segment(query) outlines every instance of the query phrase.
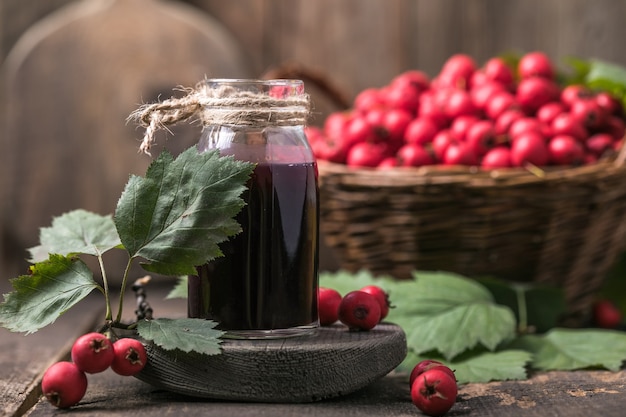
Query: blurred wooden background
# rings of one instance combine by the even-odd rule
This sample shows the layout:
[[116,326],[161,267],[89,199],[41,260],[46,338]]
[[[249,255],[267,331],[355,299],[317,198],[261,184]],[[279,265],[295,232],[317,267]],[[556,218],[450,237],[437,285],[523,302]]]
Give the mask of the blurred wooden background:
[[[0,169],[2,272],[11,276],[23,272],[25,249],[36,244],[38,227],[48,226],[52,217],[78,207],[104,214],[112,212],[129,173],[143,174],[148,161],[134,151],[142,132],[127,124],[124,118],[141,103],[172,95],[173,87],[192,84],[204,77],[256,77],[289,61],[323,74],[351,99],[365,87],[380,86],[405,69],[418,68],[433,76],[452,53],[468,53],[481,63],[493,55],[514,51],[543,50],[559,63],[568,56],[595,57],[626,66],[626,48],[622,47],[626,32],[626,0],[170,0],[0,0],[0,39],[2,134]],[[322,93],[313,95],[316,114],[312,124],[320,124],[333,106]],[[323,249],[321,261],[323,269],[335,267],[333,256]],[[168,147],[182,147],[183,141],[169,138]],[[117,21],[102,11],[117,7]],[[183,137],[197,134],[181,128]]]
[[[512,50],[525,51],[540,49],[559,60],[570,55],[601,58],[626,65],[626,51],[622,42],[626,34],[626,1],[621,0],[316,0],[172,0],[173,3],[186,3],[217,20],[235,37],[247,57],[252,73],[257,74],[289,59],[325,71],[351,95],[368,86],[381,85],[406,68],[420,68],[432,75],[451,53],[466,52],[481,62],[496,54]],[[0,58],[4,58],[20,36],[32,25],[52,12],[78,0],[1,0],[0,8]]]

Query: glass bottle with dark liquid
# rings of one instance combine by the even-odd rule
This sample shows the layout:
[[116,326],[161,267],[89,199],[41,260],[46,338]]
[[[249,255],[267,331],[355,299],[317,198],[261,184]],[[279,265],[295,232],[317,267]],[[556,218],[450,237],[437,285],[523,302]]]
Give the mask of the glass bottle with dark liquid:
[[[247,203],[236,218],[243,231],[220,245],[224,256],[197,267],[197,276],[189,276],[188,303],[189,317],[209,318],[218,322],[218,328],[225,330],[230,337],[253,338],[282,337],[309,333],[318,326],[317,301],[318,277],[318,219],[319,213],[317,167],[302,126],[269,126],[263,127],[232,125],[206,126],[198,146],[200,150],[219,149],[222,155],[232,155],[235,159],[253,162],[256,166],[242,197]],[[297,94],[302,91],[300,81],[275,80],[255,82],[261,89],[287,83],[290,89],[293,83],[300,83],[295,90],[280,90]],[[249,88],[250,81],[237,81],[244,84],[236,87]]]

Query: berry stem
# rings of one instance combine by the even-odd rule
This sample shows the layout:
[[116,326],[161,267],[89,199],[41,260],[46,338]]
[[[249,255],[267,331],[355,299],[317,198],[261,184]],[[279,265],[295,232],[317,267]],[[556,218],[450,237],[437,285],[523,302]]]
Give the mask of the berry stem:
[[117,323],[121,322],[122,318],[123,307],[124,295],[127,283],[128,277],[132,262],[133,258],[130,258],[126,266],[123,277],[119,297],[119,303],[117,316],[115,322]]
[[519,322],[518,325],[518,331],[522,334],[526,333],[528,329],[528,315],[526,302],[525,295],[525,288],[519,285],[515,285],[514,287],[516,295],[518,308],[518,317]]
[[104,293],[105,298],[106,308],[105,321],[110,321],[112,318],[112,314],[110,298],[109,293],[109,287],[106,272],[104,266],[102,255],[98,253],[97,257],[102,276]]

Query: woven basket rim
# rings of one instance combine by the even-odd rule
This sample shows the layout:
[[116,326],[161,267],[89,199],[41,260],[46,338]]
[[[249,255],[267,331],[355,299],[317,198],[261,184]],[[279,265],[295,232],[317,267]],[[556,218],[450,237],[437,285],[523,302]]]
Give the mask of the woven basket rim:
[[344,164],[321,160],[317,161],[321,182],[325,177],[333,175],[351,179],[365,185],[371,181],[372,186],[398,186],[436,184],[456,184],[468,186],[485,187],[493,186],[498,187],[513,185],[532,184],[538,184],[550,182],[574,182],[579,183],[626,173],[626,165],[624,161],[626,154],[626,146],[623,146],[618,154],[601,159],[594,163],[574,167],[570,166],[554,166],[525,168],[521,167],[501,168],[486,170],[476,166],[461,166],[431,165],[419,167],[389,167],[382,169],[366,167],[351,167]]

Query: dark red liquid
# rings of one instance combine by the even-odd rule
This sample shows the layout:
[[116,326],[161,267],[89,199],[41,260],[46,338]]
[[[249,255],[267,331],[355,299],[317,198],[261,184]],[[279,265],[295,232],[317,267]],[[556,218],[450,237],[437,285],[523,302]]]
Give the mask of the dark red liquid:
[[219,328],[226,330],[270,330],[312,325],[317,322],[318,209],[318,193],[316,185],[316,167],[315,163],[283,164],[258,163],[243,196],[247,204],[237,218],[244,231],[220,246],[225,256],[197,268],[198,276],[189,276],[188,313],[189,317],[206,318],[219,322]]

